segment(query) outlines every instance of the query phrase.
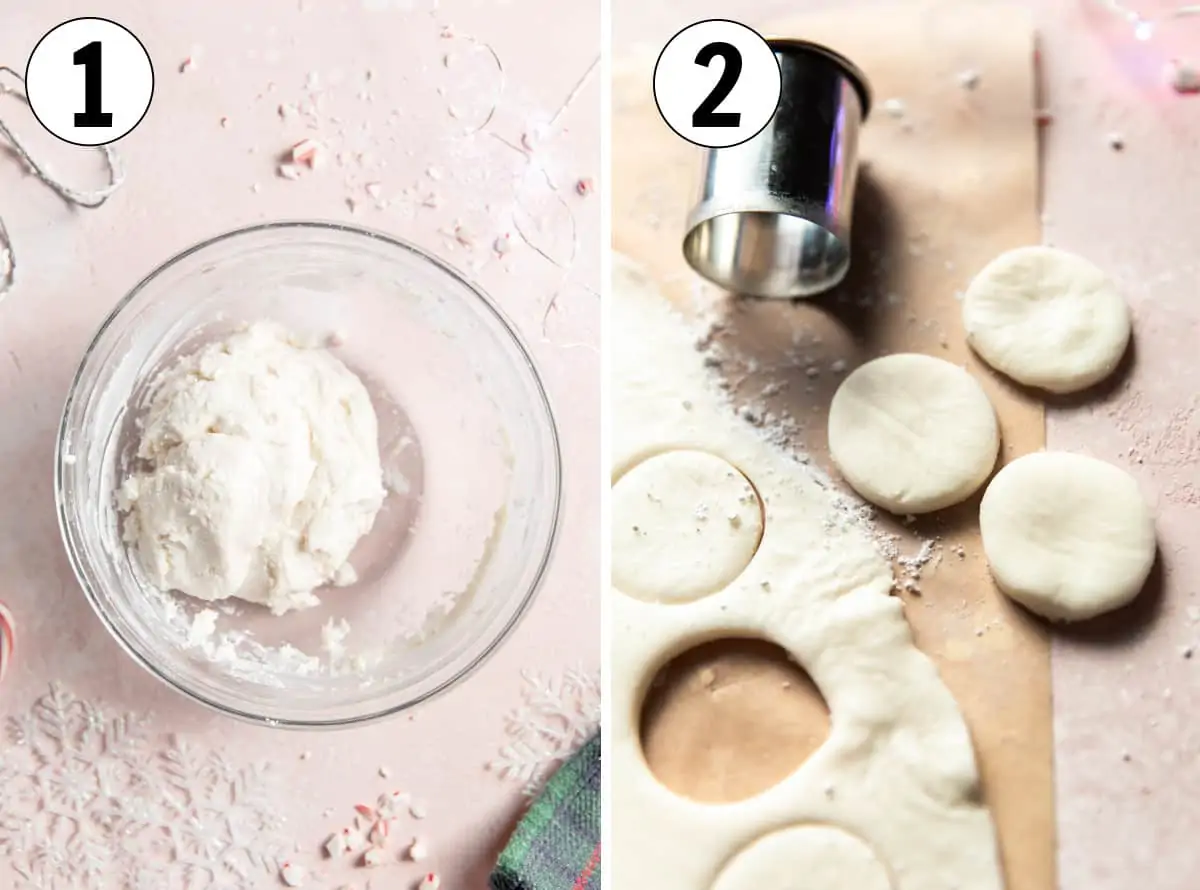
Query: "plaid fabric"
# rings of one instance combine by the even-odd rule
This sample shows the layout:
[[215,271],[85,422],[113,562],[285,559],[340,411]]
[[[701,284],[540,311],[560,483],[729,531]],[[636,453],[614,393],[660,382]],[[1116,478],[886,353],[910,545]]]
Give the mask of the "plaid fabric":
[[600,838],[601,822],[601,746],[598,733],[554,774],[539,797],[522,820],[500,857],[490,879],[491,890],[599,890],[601,870]]

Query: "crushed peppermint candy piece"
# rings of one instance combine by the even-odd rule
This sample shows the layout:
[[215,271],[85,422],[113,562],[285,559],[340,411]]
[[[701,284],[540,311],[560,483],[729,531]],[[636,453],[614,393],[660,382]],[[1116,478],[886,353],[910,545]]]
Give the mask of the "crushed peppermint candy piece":
[[360,831],[348,828],[343,828],[342,831],[344,848],[346,853],[353,854],[357,854],[368,848],[369,842],[365,835]]
[[507,254],[511,251],[511,238],[509,234],[505,234],[496,238],[493,244],[493,251],[499,256],[503,256]]
[[289,180],[297,180],[301,174],[300,168],[296,165],[291,163],[284,163],[279,165],[277,172],[280,177]]
[[378,812],[386,817],[394,816],[399,808],[407,805],[410,801],[411,797],[407,792],[397,790],[380,795],[377,804]]
[[323,165],[325,158],[325,149],[321,143],[312,139],[304,139],[293,146],[290,152],[292,163],[297,165],[304,164],[313,170]]
[[377,846],[369,849],[363,854],[362,861],[362,865],[368,867],[376,867],[385,863],[388,858],[388,852]]
[[419,862],[427,858],[428,852],[426,845],[420,838],[414,838],[407,850],[407,855],[410,861]]
[[384,846],[390,833],[390,820],[386,819],[379,819],[371,829],[369,836],[370,842],[376,846]]
[[323,848],[326,854],[330,858],[335,858],[349,852],[349,840],[348,835],[344,830],[342,831],[333,833],[327,840]]
[[307,879],[308,875],[307,870],[302,866],[298,864],[290,862],[285,862],[281,865],[280,872],[280,877],[287,886],[295,888],[303,886]]
[[[371,182],[364,185],[364,190],[371,199],[375,201],[379,201],[382,195],[382,185],[378,182]],[[383,767],[379,772],[383,773]]]
[[578,195],[585,197],[591,194],[595,190],[594,181],[589,177],[585,177],[578,180],[575,186],[575,190]]
[[418,890],[439,890],[441,882],[440,877],[435,873],[431,872],[424,876],[418,886]]
[[426,818],[427,814],[426,808],[420,802],[414,801],[409,804],[409,812],[412,818],[419,820]]
[[186,73],[195,70],[197,66],[197,62],[195,58],[190,56],[183,60],[179,67],[179,73]]
[[376,810],[364,804],[355,804],[354,809],[359,815],[369,819],[375,819],[377,814]]

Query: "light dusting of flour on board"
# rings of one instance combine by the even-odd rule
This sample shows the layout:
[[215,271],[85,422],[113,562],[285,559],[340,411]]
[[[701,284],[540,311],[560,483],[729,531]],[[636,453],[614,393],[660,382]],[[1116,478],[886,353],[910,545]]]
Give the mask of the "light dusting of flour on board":
[[5,806],[0,818],[0,849],[16,877],[16,888],[67,888],[93,890],[118,886],[135,890],[201,890],[264,885],[294,845],[285,838],[281,788],[267,764],[240,764],[218,751],[198,749],[176,737],[157,737],[149,731],[149,715],[137,713],[112,714],[55,683],[29,710],[9,717],[0,758],[0,787],[4,788]]
[[1200,395],[1183,396],[1183,402],[1164,412],[1160,406],[1154,406],[1142,392],[1135,391],[1130,395],[1113,404],[1108,413],[1115,426],[1129,443],[1128,449],[1116,455],[1133,464],[1148,466],[1161,481],[1163,496],[1170,502],[1187,506],[1200,506],[1200,489],[1195,481],[1194,469],[1200,461]]
[[[426,27],[437,50],[437,65],[422,66],[423,87],[433,89],[446,117],[445,126],[435,125],[435,144],[425,147],[426,158],[414,158],[414,125],[423,137],[430,135],[430,122],[398,106],[386,110],[376,103],[377,80],[373,69],[312,71],[294,88],[269,82],[256,98],[283,130],[275,172],[292,182],[315,176],[340,177],[344,204],[354,213],[370,212],[405,221],[433,212],[445,220],[434,224],[444,250],[473,274],[489,263],[510,267],[505,259],[516,245],[532,251],[560,272],[559,283],[543,304],[543,329],[568,285],[581,246],[574,208],[595,192],[594,178],[565,152],[560,137],[567,132],[568,113],[597,79],[599,60],[594,58],[571,84],[560,104],[552,112],[508,82],[504,60],[491,44],[437,21],[436,4],[429,16],[406,20],[406,28]],[[320,145],[321,163],[298,163],[294,155],[296,145]],[[442,190],[482,195],[481,200],[449,207]],[[414,160],[388,167],[399,151]],[[501,111],[505,122],[496,127]]]
[[506,716],[505,724],[506,741],[499,750],[499,756],[486,766],[503,779],[522,783],[526,796],[535,795],[551,772],[587,741],[599,726],[601,706],[599,676],[577,667],[565,671],[559,679],[528,671],[522,671],[522,704]]
[[[832,508],[826,519],[826,528],[832,532],[853,528],[867,535],[883,558],[893,565],[896,589],[920,596],[920,581],[924,572],[936,568],[941,562],[941,544],[937,537],[919,540],[913,552],[904,552],[906,536],[882,528],[875,508],[841,486],[813,462],[802,446],[806,424],[784,411],[768,408],[764,402],[787,389],[784,383],[772,381],[752,392],[743,392],[751,378],[771,369],[752,356],[745,356],[725,346],[724,340],[730,332],[724,297],[714,296],[704,285],[695,285],[692,294],[692,310],[697,314],[695,347],[704,357],[704,366],[712,371],[716,387],[724,393],[732,411],[756,429],[769,444],[792,455],[800,469],[831,494]],[[826,363],[810,362],[804,358],[806,344],[820,345],[820,336],[813,335],[806,339],[797,333],[790,348],[781,358],[791,366],[805,366],[805,378],[811,382],[825,376],[838,380],[847,370],[846,362],[839,358]],[[905,517],[905,525],[911,523],[913,517]]]

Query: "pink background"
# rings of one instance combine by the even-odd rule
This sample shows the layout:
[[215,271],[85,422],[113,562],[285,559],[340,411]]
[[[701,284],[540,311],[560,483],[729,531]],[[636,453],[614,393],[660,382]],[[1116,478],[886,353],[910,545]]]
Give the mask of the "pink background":
[[[1200,96],[1180,97],[1162,85],[1161,68],[1168,53],[1189,47],[1200,66],[1200,18],[1174,29],[1165,48],[1135,46],[1128,28],[1111,29],[1099,1],[1022,2],[1034,15],[1041,49],[1044,103],[1055,117],[1043,140],[1045,240],[1091,258],[1116,276],[1135,313],[1135,359],[1131,371],[1100,398],[1052,406],[1048,412],[1047,447],[1089,453],[1127,468],[1137,477],[1157,513],[1162,571],[1146,591],[1141,617],[1085,632],[1055,634],[1053,658],[1060,887],[1064,890],[1125,890],[1136,885],[1168,890],[1193,890],[1200,861],[1200,733],[1194,715],[1200,712],[1200,654],[1185,660],[1182,648],[1200,643],[1200,548],[1200,494],[1197,465],[1200,447],[1200,210]],[[843,4],[813,0],[693,0],[614,0],[614,43],[617,56],[640,44],[656,50],[680,27],[703,18],[736,16],[745,22],[766,22]],[[1118,153],[1107,144],[1110,132],[1122,133],[1126,148]],[[1171,4],[1141,2],[1142,9]]]
[[[599,284],[600,198],[575,193],[580,178],[600,180],[599,159],[599,20],[595,3],[527,0],[509,2],[349,0],[153,3],[142,0],[100,0],[86,12],[120,21],[143,40],[156,66],[155,98],[144,122],[117,145],[129,172],[126,185],[99,211],[69,209],[0,147],[0,206],[17,250],[19,281],[0,308],[0,592],[19,622],[18,653],[0,693],[0,715],[25,715],[51,682],[113,714],[152,711],[149,755],[162,754],[169,733],[242,764],[269,760],[283,786],[266,803],[288,819],[285,830],[311,866],[326,835],[350,821],[353,805],[396,787],[411,791],[426,804],[428,819],[403,826],[402,841],[419,833],[431,848],[429,862],[366,872],[316,865],[331,874],[306,886],[407,886],[427,867],[441,872],[445,886],[479,888],[524,804],[521,784],[484,769],[508,740],[506,718],[527,702],[523,670],[553,681],[575,666],[590,676],[598,669]],[[481,671],[446,695],[410,714],[376,726],[332,733],[291,733],[254,728],[214,715],[162,687],[125,657],[91,613],[65,560],[56,523],[51,480],[54,438],[69,379],[95,326],[138,279],[176,251],[237,225],[278,218],[350,220],[408,238],[466,272],[499,302],[531,343],[557,412],[566,460],[565,521],[553,568],[527,620]],[[21,70],[40,35],[80,11],[77,3],[0,1],[0,62]],[[0,97],[0,115],[76,186],[102,184],[98,155],[53,142],[11,97]],[[346,144],[347,160],[289,182],[276,176],[276,157],[304,136]],[[306,129],[303,116],[280,119],[278,105],[306,103],[308,73],[317,73],[318,129]],[[364,186],[375,181],[386,207],[377,207]],[[249,886],[275,886],[278,878],[266,872]],[[511,249],[500,256],[491,245],[507,235]],[[0,860],[0,886],[17,882]],[[85,886],[124,886],[98,878]]]

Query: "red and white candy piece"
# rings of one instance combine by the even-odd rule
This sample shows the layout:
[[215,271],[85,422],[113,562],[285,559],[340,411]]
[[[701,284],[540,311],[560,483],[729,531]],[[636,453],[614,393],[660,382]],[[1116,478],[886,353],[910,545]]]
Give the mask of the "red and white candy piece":
[[375,846],[368,849],[364,854],[362,860],[362,865],[369,867],[376,867],[384,864],[388,859],[388,853],[383,848]]
[[379,815],[388,818],[396,816],[399,810],[409,804],[411,797],[407,792],[397,790],[380,795],[377,804],[377,808]]
[[312,139],[304,139],[293,146],[291,150],[291,162],[296,165],[305,165],[310,169],[317,169],[323,165],[326,152],[322,143]]
[[390,820],[386,819],[379,819],[372,828],[369,835],[369,839],[372,844],[376,846],[384,846],[387,842],[390,831]]
[[440,877],[435,873],[431,872],[424,876],[418,886],[418,890],[439,890],[441,882]]
[[428,852],[426,845],[420,838],[414,838],[407,850],[407,855],[410,861],[419,862],[427,858]]
[[302,887],[306,881],[308,876],[307,871],[303,866],[296,863],[289,862],[285,862],[281,865],[280,872],[280,876],[284,883],[289,887]]
[[4,679],[11,659],[15,650],[15,621],[10,610],[4,604],[0,602],[0,682]]

